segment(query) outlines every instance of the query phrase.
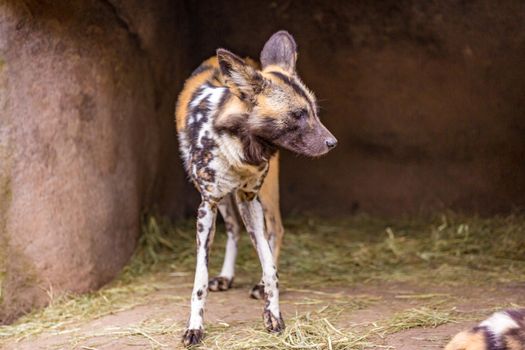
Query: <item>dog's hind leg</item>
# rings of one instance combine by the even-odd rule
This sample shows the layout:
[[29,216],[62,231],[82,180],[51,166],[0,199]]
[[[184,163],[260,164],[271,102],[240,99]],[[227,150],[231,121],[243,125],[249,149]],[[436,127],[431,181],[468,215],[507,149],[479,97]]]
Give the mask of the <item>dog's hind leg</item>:
[[239,238],[240,226],[241,223],[238,214],[234,195],[230,194],[223,198],[218,205],[219,210],[224,220],[227,235],[227,239],[224,260],[220,275],[209,280],[209,291],[224,291],[232,287],[235,271],[235,262],[238,248],[237,246]]

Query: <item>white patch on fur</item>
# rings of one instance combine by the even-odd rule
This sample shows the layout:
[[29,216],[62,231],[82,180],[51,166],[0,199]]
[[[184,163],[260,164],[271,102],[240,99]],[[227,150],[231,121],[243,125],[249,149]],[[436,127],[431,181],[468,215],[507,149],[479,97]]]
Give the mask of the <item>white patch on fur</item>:
[[492,333],[498,337],[502,336],[504,334],[510,330],[513,329],[519,328],[519,326],[509,315],[504,312],[497,312],[487,319],[481,322],[479,326],[483,327],[487,327]]
[[219,137],[219,142],[221,146],[221,151],[227,163],[234,168],[239,168],[245,165],[243,161],[244,157],[243,147],[240,140],[238,138],[227,135],[223,135]]
[[215,88],[209,87],[204,87],[200,93],[195,98],[195,99],[190,102],[190,109],[192,109],[199,105],[200,102],[209,95],[215,90]]
[[226,91],[227,90],[226,88],[218,87],[214,87],[212,88],[205,88],[205,93],[207,90],[210,95],[209,99],[210,103],[214,108],[215,109],[220,101],[223,95]]

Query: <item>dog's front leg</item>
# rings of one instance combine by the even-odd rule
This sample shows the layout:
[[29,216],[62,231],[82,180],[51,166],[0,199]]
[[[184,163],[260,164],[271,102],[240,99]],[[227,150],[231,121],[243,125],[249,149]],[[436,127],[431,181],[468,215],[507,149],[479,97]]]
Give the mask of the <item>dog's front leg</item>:
[[[267,235],[269,241],[273,256],[275,266],[279,267],[278,262],[284,231],[278,206],[276,208],[275,203],[270,203],[266,202],[266,205],[263,197],[261,195],[260,199],[264,212]],[[262,299],[264,296],[264,285],[261,279],[250,291],[250,297],[257,299]]]
[[183,344],[187,346],[199,343],[203,337],[203,320],[205,303],[208,289],[208,257],[210,248],[214,237],[217,208],[215,203],[203,200],[198,210],[197,221],[197,232],[196,236],[197,250],[196,268],[193,291],[191,298],[191,312],[187,327],[183,337]]
[[265,234],[264,213],[261,204],[254,193],[247,193],[242,192],[238,193],[239,209],[242,218],[253,244],[257,251],[263,271],[262,280],[264,287],[264,294],[265,304],[263,314],[263,318],[266,329],[271,332],[281,332],[284,328],[284,322],[280,312],[279,301],[278,276],[269,242]]

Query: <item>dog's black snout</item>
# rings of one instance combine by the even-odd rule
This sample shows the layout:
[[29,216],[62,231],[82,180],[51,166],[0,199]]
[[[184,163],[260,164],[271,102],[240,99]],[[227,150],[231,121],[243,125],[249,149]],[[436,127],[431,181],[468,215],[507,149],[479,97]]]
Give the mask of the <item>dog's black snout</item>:
[[326,142],[327,147],[331,149],[336,147],[337,145],[337,139],[333,138],[329,138],[331,139],[327,139]]

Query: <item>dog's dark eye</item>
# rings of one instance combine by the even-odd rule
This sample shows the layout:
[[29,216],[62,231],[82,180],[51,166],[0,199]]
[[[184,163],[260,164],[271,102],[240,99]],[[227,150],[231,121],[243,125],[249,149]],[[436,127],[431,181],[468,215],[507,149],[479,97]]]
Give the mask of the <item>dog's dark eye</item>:
[[306,110],[305,109],[302,109],[294,111],[291,114],[293,118],[298,120],[301,119],[306,118],[308,114]]

